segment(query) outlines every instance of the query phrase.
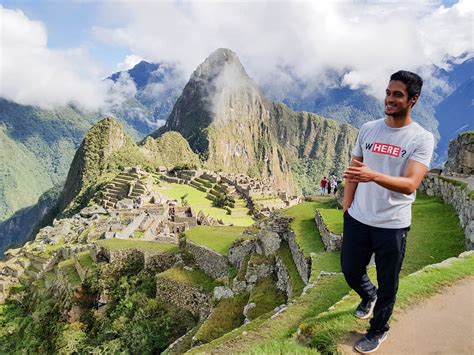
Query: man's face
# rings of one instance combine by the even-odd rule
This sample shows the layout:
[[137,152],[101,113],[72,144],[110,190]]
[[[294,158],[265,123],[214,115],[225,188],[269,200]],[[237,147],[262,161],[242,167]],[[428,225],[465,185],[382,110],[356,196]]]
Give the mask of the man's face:
[[386,90],[386,94],[384,103],[385,105],[385,114],[394,118],[399,118],[407,116],[408,111],[414,104],[417,100],[417,96],[410,99],[408,97],[408,93],[406,89],[406,86],[403,82],[395,80],[390,81]]

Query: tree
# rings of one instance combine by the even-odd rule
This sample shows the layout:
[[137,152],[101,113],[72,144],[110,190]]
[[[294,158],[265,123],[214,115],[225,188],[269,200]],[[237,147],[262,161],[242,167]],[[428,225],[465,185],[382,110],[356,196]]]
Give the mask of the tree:
[[187,207],[189,204],[187,200],[187,198],[189,194],[187,193],[185,194],[184,195],[180,197],[181,201],[181,205],[184,207]]

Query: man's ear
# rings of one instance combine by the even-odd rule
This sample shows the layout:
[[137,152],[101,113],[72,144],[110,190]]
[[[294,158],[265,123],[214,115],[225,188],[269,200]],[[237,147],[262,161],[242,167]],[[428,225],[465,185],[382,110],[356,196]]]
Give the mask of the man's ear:
[[411,107],[412,107],[417,103],[419,96],[420,95],[416,94],[410,99],[411,103]]

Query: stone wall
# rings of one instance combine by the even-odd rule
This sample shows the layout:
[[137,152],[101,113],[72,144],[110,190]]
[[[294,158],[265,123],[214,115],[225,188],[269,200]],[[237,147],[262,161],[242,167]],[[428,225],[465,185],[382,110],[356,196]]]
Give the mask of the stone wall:
[[289,217],[283,216],[278,213],[274,213],[270,215],[269,219],[261,223],[260,227],[277,233],[281,238],[287,242],[299,274],[305,284],[307,284],[309,280],[311,269],[311,259],[306,257],[296,241],[296,237],[290,226],[291,218]]
[[234,243],[228,250],[227,257],[231,265],[235,267],[240,269],[244,260],[246,256],[250,254],[255,253],[256,246],[255,245],[256,241],[253,239],[245,240]]
[[179,259],[178,255],[174,253],[156,253],[144,252],[144,268],[152,272],[162,272],[172,267]]
[[330,231],[325,224],[320,212],[316,209],[315,218],[315,222],[319,230],[326,251],[337,251],[341,250],[342,240],[342,235],[336,234]]
[[292,298],[293,294],[293,287],[289,274],[288,270],[284,263],[282,259],[277,255],[275,259],[275,269],[277,278],[277,282],[276,284],[277,288],[285,292],[286,292],[287,298],[289,300]]
[[200,316],[201,319],[205,318],[210,313],[211,307],[211,299],[209,295],[189,285],[165,278],[158,275],[156,279],[156,288],[157,286],[156,298],[173,304],[180,308],[188,310],[194,315]]
[[428,174],[423,180],[419,188],[420,191],[426,192],[427,195],[432,196],[441,197],[445,203],[451,204],[457,212],[462,228],[465,230],[466,246],[468,250],[474,250],[474,200],[469,197],[470,190],[464,186],[460,186],[458,181],[453,180],[448,177],[432,174]]
[[450,174],[454,173],[470,175],[474,175],[474,131],[471,131],[460,134],[456,139],[452,140],[449,144],[448,155],[448,159],[445,166],[445,172]]
[[75,268],[82,282],[84,281],[87,275],[87,269],[84,269],[80,263],[76,255],[74,255],[73,258]]
[[299,274],[305,284],[307,284],[309,281],[311,269],[311,259],[306,257],[296,241],[296,237],[293,231],[289,230],[284,234],[284,238],[287,242],[289,246],[291,253]]
[[204,271],[208,276],[215,278],[219,278],[228,275],[229,264],[226,257],[206,247],[197,245],[187,240],[184,246],[185,250],[191,253],[200,269]]

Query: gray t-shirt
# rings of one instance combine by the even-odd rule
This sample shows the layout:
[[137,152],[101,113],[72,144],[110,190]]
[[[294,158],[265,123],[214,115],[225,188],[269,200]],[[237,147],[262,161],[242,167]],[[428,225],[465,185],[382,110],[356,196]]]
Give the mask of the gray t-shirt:
[[[352,152],[354,156],[363,157],[363,161],[369,168],[390,176],[403,176],[409,160],[414,160],[429,167],[434,147],[434,136],[415,122],[401,128],[391,128],[385,122],[385,118],[365,123],[360,130],[355,147]],[[373,182],[358,183],[353,202],[348,211],[351,216],[357,220],[370,226],[395,229],[408,227],[411,223],[411,205],[415,199],[416,193],[408,195],[389,190]]]

